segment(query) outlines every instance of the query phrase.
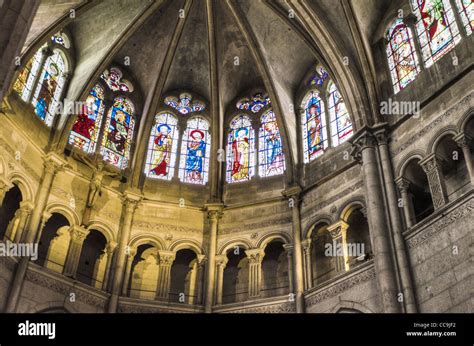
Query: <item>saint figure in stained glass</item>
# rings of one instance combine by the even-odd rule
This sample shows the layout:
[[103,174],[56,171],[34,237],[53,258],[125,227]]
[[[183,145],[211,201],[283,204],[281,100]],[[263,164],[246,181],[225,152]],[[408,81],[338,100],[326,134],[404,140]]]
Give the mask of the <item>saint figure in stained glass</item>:
[[261,127],[259,131],[259,174],[263,177],[282,174],[285,169],[285,161],[283,153],[281,138],[275,115],[273,111],[269,111],[261,117]]

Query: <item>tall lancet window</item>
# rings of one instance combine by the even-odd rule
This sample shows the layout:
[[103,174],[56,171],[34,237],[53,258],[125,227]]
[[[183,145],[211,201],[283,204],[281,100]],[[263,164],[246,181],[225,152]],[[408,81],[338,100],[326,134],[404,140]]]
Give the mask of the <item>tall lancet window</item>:
[[128,98],[122,97],[116,97],[112,106],[109,110],[107,114],[102,142],[101,153],[105,161],[121,169],[125,169],[128,165],[135,124],[135,111],[133,103]]
[[329,95],[328,104],[328,108],[330,119],[331,146],[335,147],[344,142],[352,136],[353,132],[352,122],[343,99],[335,84],[331,81],[328,88]]
[[48,125],[51,125],[59,103],[61,95],[65,82],[66,62],[62,52],[55,49],[53,55],[47,58],[40,75],[39,81],[33,96],[32,103],[35,109],[35,113]]
[[230,124],[230,131],[228,136],[227,155],[227,170],[226,174],[227,182],[231,183],[247,181],[254,175],[255,165],[255,145],[254,130],[252,126],[250,118],[246,115],[241,114],[233,119]]
[[455,20],[454,13],[449,0],[411,0],[411,4],[414,12],[417,18],[416,28],[419,38],[424,62],[426,67],[430,67],[431,65],[442,57],[454,47],[461,39],[460,32]]
[[472,32],[474,29],[474,4],[473,0],[456,0],[456,4],[461,18],[462,23],[465,29],[468,36],[472,34]]
[[69,139],[69,144],[87,153],[93,153],[95,152],[105,108],[104,101],[104,88],[97,83],[91,90],[87,97],[84,105],[73,126]]
[[178,122],[176,117],[170,113],[165,112],[156,115],[154,124],[151,131],[145,168],[145,173],[147,177],[167,180],[171,180],[174,175],[178,138],[178,131],[177,126]]
[[42,62],[44,54],[43,50],[44,46],[35,53],[35,54],[27,63],[21,71],[17,79],[14,84],[13,89],[19,94],[23,101],[27,102],[32,92],[36,78],[41,67]]
[[201,117],[194,117],[187,122],[187,126],[183,134],[181,146],[181,150],[179,174],[180,180],[185,183],[200,184],[206,184],[208,180],[209,165],[211,138],[209,131],[209,125],[208,121]]
[[388,41],[386,50],[390,72],[395,93],[397,93],[415,79],[420,70],[418,59],[415,49],[412,32],[404,23],[402,19],[396,19],[387,32],[387,41]]
[[285,170],[285,159],[283,151],[282,142],[279,129],[274,112],[270,110],[261,116],[261,126],[259,130],[259,175],[262,177],[266,177],[283,174]]
[[311,90],[303,100],[302,105],[303,112],[301,116],[303,145],[304,153],[304,162],[306,163],[315,159],[324,153],[324,151],[328,146],[327,129],[324,106],[321,98],[319,92]]

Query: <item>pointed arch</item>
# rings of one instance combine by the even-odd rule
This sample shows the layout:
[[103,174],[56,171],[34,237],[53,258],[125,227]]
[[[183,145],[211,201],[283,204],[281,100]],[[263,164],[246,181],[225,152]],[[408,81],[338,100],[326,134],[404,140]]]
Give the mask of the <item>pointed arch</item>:
[[104,160],[105,161],[121,169],[127,168],[130,157],[130,151],[134,133],[135,121],[135,107],[131,100],[123,96],[115,97],[112,107],[109,108],[105,123],[102,144],[100,152]]
[[156,115],[149,139],[149,143],[145,168],[145,173],[147,177],[167,180],[171,180],[173,178],[176,161],[178,140],[178,120],[176,116],[169,112],[163,112]]
[[226,174],[227,182],[230,183],[249,181],[254,176],[255,170],[255,136],[250,117],[244,114],[240,114],[233,118],[230,124],[230,130],[228,135],[227,156],[227,170]]
[[210,155],[211,141],[210,126],[208,121],[202,117],[196,116],[187,121],[187,126],[182,136],[180,161],[179,168],[179,176],[181,181],[185,183],[199,184],[203,185],[207,183],[208,179]]

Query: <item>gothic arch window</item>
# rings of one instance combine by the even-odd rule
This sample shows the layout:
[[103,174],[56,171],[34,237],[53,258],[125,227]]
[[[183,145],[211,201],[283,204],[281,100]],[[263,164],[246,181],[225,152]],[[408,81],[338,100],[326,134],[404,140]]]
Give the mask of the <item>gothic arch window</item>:
[[348,112],[341,94],[339,92],[336,85],[331,81],[329,84],[328,90],[329,94],[328,99],[328,109],[330,117],[330,126],[331,140],[332,146],[336,146],[344,142],[352,136],[353,132],[352,122]]
[[32,103],[36,115],[49,126],[51,126],[63,94],[66,82],[66,76],[70,72],[71,68],[67,55],[72,43],[66,33],[61,32],[52,36],[50,41],[44,44],[27,62],[21,71],[13,86],[13,90],[17,92],[23,101]]
[[171,180],[174,175],[174,171],[177,153],[178,133],[178,120],[174,115],[168,112],[156,114],[154,124],[151,131],[148,148],[145,171],[147,177],[167,180]]
[[311,90],[306,96],[303,101],[302,104],[303,111],[301,119],[302,125],[302,132],[304,152],[304,162],[307,163],[322,155],[324,151],[328,146],[327,129],[325,113],[325,107],[319,92],[315,90]]
[[386,50],[390,72],[394,89],[394,93],[397,93],[415,79],[420,70],[418,59],[415,49],[412,32],[405,24],[402,19],[396,19],[389,28],[386,36],[388,41]]
[[125,169],[128,165],[135,124],[135,111],[133,103],[126,97],[121,96],[115,98],[112,107],[109,108],[105,122],[101,150],[100,150],[103,160],[121,169]]
[[69,139],[69,144],[87,153],[93,153],[95,152],[99,134],[105,109],[104,99],[105,91],[103,87],[99,84],[96,84],[91,90],[79,115],[73,126]]
[[465,29],[468,36],[472,34],[472,32],[474,29],[474,4],[472,0],[456,0],[456,4],[458,8],[459,14],[461,18],[461,21]]
[[261,116],[261,126],[259,130],[259,175],[262,177],[266,177],[283,174],[285,170],[285,159],[283,151],[282,142],[279,129],[274,112],[270,110]]
[[255,143],[254,130],[249,116],[242,114],[240,114],[233,119],[230,124],[230,131],[228,135],[227,162],[227,170],[226,174],[227,182],[231,183],[247,181],[254,175],[255,165]]
[[181,146],[181,151],[179,172],[179,176],[182,182],[186,183],[201,184],[206,184],[208,180],[210,153],[211,137],[209,131],[209,122],[201,117],[194,117],[187,122],[187,126],[183,134]]
[[413,11],[417,18],[416,28],[419,38],[424,62],[426,67],[430,67],[431,65],[442,57],[454,47],[461,39],[460,32],[455,20],[455,15],[449,0],[411,0]]

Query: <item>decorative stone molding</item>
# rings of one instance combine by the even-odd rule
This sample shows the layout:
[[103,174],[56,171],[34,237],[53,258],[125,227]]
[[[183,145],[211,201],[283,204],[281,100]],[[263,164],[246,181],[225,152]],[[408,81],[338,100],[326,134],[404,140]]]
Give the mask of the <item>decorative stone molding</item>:
[[438,220],[418,233],[408,237],[407,244],[409,248],[414,248],[421,244],[442,230],[446,230],[452,224],[456,222],[460,219],[464,218],[471,214],[474,209],[474,198],[472,198],[464,204],[460,204],[459,207],[455,208],[450,212],[444,215]]
[[80,226],[76,225],[72,226],[69,229],[71,237],[71,241],[75,242],[82,243],[90,232],[90,231]]
[[411,183],[409,180],[402,177],[401,177],[397,179],[396,180],[395,182],[397,186],[401,193],[407,193]]
[[443,206],[447,203],[446,190],[443,177],[442,176],[442,166],[441,159],[434,154],[432,154],[419,162],[427,176],[431,192],[431,196],[433,201],[434,208],[437,209]]
[[133,224],[133,228],[142,230],[159,232],[160,233],[171,233],[169,232],[176,233],[174,232],[183,233],[192,233],[201,234],[203,233],[202,229],[198,229],[180,226],[164,224],[153,223],[147,222],[138,222]]
[[355,269],[355,273],[348,278],[342,281],[336,283],[332,285],[329,284],[327,288],[323,288],[316,293],[307,295],[306,306],[311,306],[316,304],[326,299],[336,296],[349,289],[361,283],[368,281],[373,280],[376,276],[375,268],[372,266],[361,272],[357,272],[357,269]]
[[175,258],[176,255],[177,254],[171,251],[160,250],[158,251],[159,261],[159,265],[162,266],[171,266]]
[[[242,233],[257,230],[255,229],[269,228],[269,223],[267,219],[266,221],[262,221],[253,223],[249,223],[241,224],[241,226],[235,226],[221,227],[219,230],[219,234],[227,234],[239,232]],[[292,216],[280,218],[272,218],[271,226],[283,225],[285,224],[289,225],[291,230],[292,220]]]
[[264,249],[256,248],[258,249],[253,249],[245,250],[245,253],[250,264],[259,264],[262,262],[264,255],[265,257],[265,253]]
[[472,91],[471,93],[455,104],[455,105],[439,116],[426,126],[419,130],[404,143],[397,147],[395,150],[391,151],[391,156],[392,158],[398,155],[406,150],[410,146],[417,142],[421,138],[425,137],[428,133],[437,127],[442,125],[445,121],[447,119],[456,113],[460,113],[461,109],[467,109],[471,104],[471,100],[474,94]]
[[276,304],[271,304],[262,306],[243,308],[235,309],[237,310],[223,311],[226,313],[282,313],[292,313],[296,312],[295,304],[291,302],[286,302],[282,303]]

